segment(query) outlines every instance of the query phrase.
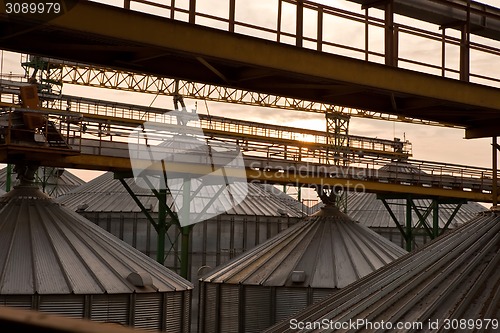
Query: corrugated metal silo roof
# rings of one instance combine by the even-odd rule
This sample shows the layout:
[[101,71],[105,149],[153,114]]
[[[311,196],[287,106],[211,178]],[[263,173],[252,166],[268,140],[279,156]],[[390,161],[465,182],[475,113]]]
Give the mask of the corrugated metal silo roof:
[[[57,199],[58,202],[73,210],[81,209],[86,212],[140,212],[140,209],[129,194],[122,185],[119,180],[113,178],[113,174],[108,172]],[[295,206],[289,204],[289,201],[265,190],[261,185],[248,183],[248,195],[240,204],[235,207],[227,207],[226,214],[237,215],[283,216],[298,217],[302,217],[302,212]],[[133,179],[126,179],[127,183],[138,196],[141,201],[146,208],[150,208],[154,212],[158,212],[158,201],[152,194],[151,190],[138,186]],[[238,184],[230,185],[238,191]],[[216,190],[214,187],[213,193],[215,196]],[[207,198],[208,203],[211,198]]]
[[[384,321],[393,323],[402,322],[412,323],[417,322],[423,323],[423,328],[416,331],[431,331],[427,323],[438,320],[442,326],[445,320],[500,318],[500,294],[499,290],[500,278],[499,264],[500,260],[500,214],[492,212],[486,212],[441,237],[419,250],[411,253],[322,301],[293,316],[298,321],[314,322],[320,320],[336,322],[346,322],[366,319],[372,323]],[[270,332],[292,332],[289,321],[284,321],[267,330]],[[312,329],[304,329],[300,332],[321,331]],[[338,331],[359,331],[351,328]],[[491,326],[485,331],[494,331]],[[485,321],[481,321],[484,330]]]
[[[204,282],[274,286],[293,286],[319,288],[342,288],[383,266],[407,252],[374,232],[352,220],[336,208],[328,206],[318,214],[292,226],[264,243],[222,266],[202,278]],[[299,284],[292,282],[292,275],[293,271],[301,271],[306,274],[304,282]]]
[[[76,213],[58,204],[34,187],[19,186],[0,198],[4,205],[0,212],[0,294],[22,295],[41,294],[104,294],[181,291],[191,289],[191,284],[163,266],[113,236]],[[145,272],[151,276],[154,287],[136,287],[126,279],[132,272]]]

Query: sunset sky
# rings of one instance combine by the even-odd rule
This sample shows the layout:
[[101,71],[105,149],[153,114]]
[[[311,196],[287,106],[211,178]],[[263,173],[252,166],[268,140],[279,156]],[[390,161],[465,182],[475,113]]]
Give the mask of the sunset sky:
[[[491,166],[491,139],[464,140],[464,130],[353,118],[350,123],[350,133],[354,135],[392,139],[396,137],[409,140],[413,145],[413,158],[417,159],[489,167]],[[319,114],[242,106],[221,103],[186,100],[188,108],[195,108],[195,103],[199,113],[206,113],[207,104],[210,114],[261,122],[324,130],[326,126],[324,117]],[[144,95],[131,93],[65,85],[63,89],[64,94],[85,96],[164,108],[173,108],[172,98],[165,96]],[[250,1],[236,0],[236,19],[264,26],[275,27],[277,1],[260,0]],[[358,46],[364,43],[363,25],[350,25],[332,20],[324,23],[325,39],[330,38]],[[436,52],[439,52],[440,44],[427,43],[422,41],[402,40],[400,44],[402,56],[413,57],[418,60],[432,62]],[[20,55],[9,52],[2,52],[2,73],[24,74],[20,65]],[[197,10],[219,16],[227,15],[227,1],[219,0],[209,1],[198,1]],[[496,58],[474,59],[473,69],[479,73],[487,71],[490,76],[493,70],[497,70],[500,78],[500,59]],[[347,1],[334,0],[317,2],[364,14],[358,4]],[[283,8],[284,17],[283,28],[293,31],[295,23],[293,8],[289,5]],[[396,22],[411,25],[416,25],[432,31],[439,32],[438,27],[396,16]],[[305,13],[305,34],[314,34],[316,24],[314,15]],[[369,46],[377,49],[383,47],[383,33],[374,32]],[[77,172],[77,174],[86,180],[95,177],[96,173]],[[176,5],[187,8],[190,0],[176,0]],[[500,8],[500,0],[489,0],[483,2]],[[117,1],[97,1],[122,6],[123,0]],[[381,17],[382,12],[372,8],[370,15]],[[494,46],[500,49],[500,43],[490,42]],[[145,8],[141,7],[143,11],[152,11],[151,7]],[[455,60],[451,51],[450,59]]]

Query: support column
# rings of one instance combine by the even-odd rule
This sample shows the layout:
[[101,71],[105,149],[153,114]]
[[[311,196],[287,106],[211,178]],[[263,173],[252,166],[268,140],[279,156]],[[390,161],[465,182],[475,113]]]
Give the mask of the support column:
[[[188,279],[190,263],[189,262],[189,252],[190,230],[190,226],[181,227],[182,238],[181,239],[181,260],[180,275],[185,278]],[[182,191],[183,191],[183,204],[181,210],[182,217],[185,222],[190,219],[191,188],[191,179],[184,179]]]
[[326,132],[328,148],[327,149],[326,164],[342,165],[347,166],[349,163],[348,159],[349,149],[349,126],[350,116],[333,110],[328,110],[325,115],[326,117]]
[[158,197],[159,203],[158,219],[157,226],[158,224],[157,237],[157,256],[156,261],[164,265],[165,260],[165,247],[166,225],[166,215],[167,211],[166,202],[167,195],[165,189],[160,189]]
[[432,203],[433,215],[433,227],[432,231],[433,239],[439,236],[439,203],[437,199],[433,199]]
[[492,139],[492,173],[493,171],[492,180],[492,197],[493,207],[496,207],[498,204],[498,185],[497,187],[498,182],[497,169],[498,169],[497,164],[497,155],[498,149],[497,138],[495,135]]
[[189,3],[189,23],[194,24],[195,24],[196,12],[196,0],[190,0]]
[[323,7],[319,7],[318,9],[317,26],[317,49],[318,51],[322,51],[323,35]]
[[406,199],[406,226],[405,239],[406,243],[405,246],[407,251],[409,252],[413,250],[413,246],[412,223],[412,203],[411,205],[412,200],[410,199]]
[[469,82],[470,62],[470,0],[467,0],[467,4],[466,21],[462,26],[461,32],[460,51],[460,80]]
[[297,0],[297,4],[296,6],[297,10],[296,15],[296,46],[301,47],[303,46],[303,0]]
[[6,183],[5,187],[5,191],[8,192],[11,190],[12,178],[12,165],[10,164],[7,165]]
[[229,32],[234,32],[235,30],[235,4],[236,0],[230,0],[229,5]]
[[396,45],[396,37],[394,27],[394,8],[393,1],[389,0],[385,5],[385,64],[389,66],[396,66],[396,57],[395,53]]

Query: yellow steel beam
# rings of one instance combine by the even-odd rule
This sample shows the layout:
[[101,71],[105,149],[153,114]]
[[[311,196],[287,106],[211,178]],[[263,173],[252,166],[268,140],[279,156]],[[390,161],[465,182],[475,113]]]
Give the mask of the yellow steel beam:
[[[487,202],[492,202],[491,194],[468,191],[457,189],[446,189],[435,187],[429,187],[414,185],[406,185],[394,183],[386,183],[374,181],[343,178],[332,178],[313,175],[301,174],[286,172],[281,172],[274,170],[258,170],[251,168],[246,168],[246,180],[251,181],[265,182],[273,184],[291,184],[305,186],[311,186],[318,185],[335,187],[334,186],[342,187],[345,190],[378,193],[389,193],[410,194],[432,197],[455,198],[465,199],[470,201]],[[56,159],[52,158],[42,162],[43,165],[75,168],[80,169],[102,170],[128,172],[132,171],[130,159],[121,157],[100,156],[81,154],[82,155],[60,157]],[[195,177],[208,174],[212,171],[210,167],[202,165],[179,163],[168,163],[169,172],[181,174],[188,174]],[[138,167],[162,170],[160,165],[151,165],[149,161],[144,161],[142,165],[139,164]],[[239,170],[234,170],[226,168],[225,171],[227,176],[236,178],[240,177]]]

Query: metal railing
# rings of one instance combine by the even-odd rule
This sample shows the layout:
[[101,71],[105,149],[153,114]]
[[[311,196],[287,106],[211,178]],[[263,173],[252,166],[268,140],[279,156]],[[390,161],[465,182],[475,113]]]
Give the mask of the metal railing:
[[[289,152],[300,152],[291,146],[302,146],[306,148],[322,149],[329,147],[328,138],[325,131],[312,130],[260,123],[222,117],[199,114],[197,123],[192,124],[212,133],[217,132],[226,138],[231,135],[248,147],[250,142],[260,138],[260,146],[273,146],[277,144]],[[74,112],[83,115],[92,115],[102,117],[104,124],[106,118],[113,118],[115,122],[119,119],[128,120],[135,120],[139,123],[150,122],[173,125],[177,123],[176,118],[169,115],[169,110],[130,104],[113,102],[73,96],[63,95],[56,97],[41,93],[40,97],[47,108]],[[407,141],[379,139],[352,135],[347,135],[349,143],[345,151],[353,155],[357,155],[403,159],[407,159],[411,154],[411,143]],[[18,104],[17,91],[14,87],[20,83],[13,81],[7,81],[2,81],[6,86],[10,84],[11,88],[5,87],[0,89],[2,103]],[[310,155],[305,148],[302,154],[305,158]],[[327,159],[326,151],[322,156],[323,160]],[[272,154],[278,154],[277,149],[273,149]],[[266,145],[264,141],[269,141]]]
[[[394,162],[389,159],[361,159],[347,167],[325,164],[323,159],[328,152],[324,149],[309,150],[305,147],[291,146],[287,147],[254,141],[249,141],[246,146],[234,138],[218,139],[208,136],[198,137],[214,147],[224,142],[240,144],[247,166],[272,172],[285,173],[293,172],[297,175],[308,177],[349,179],[422,186],[434,188],[455,189],[484,193],[490,193],[492,182],[492,169],[452,164],[414,160]],[[119,124],[109,121],[86,119],[80,119],[77,114],[70,112],[63,113],[44,111],[37,111],[55,124],[70,146],[71,152],[97,156],[129,158],[128,145],[129,137],[136,125]],[[11,137],[14,123],[11,119],[22,110],[18,108],[6,108],[0,115],[0,119],[7,119],[7,125],[2,125],[5,135],[3,145],[25,146],[43,152],[43,149],[49,149],[44,142],[37,143],[33,140],[15,140]],[[178,130],[176,124],[159,129],[147,128],[147,135],[153,147],[172,138]],[[35,131],[28,131],[31,138]],[[410,186],[407,193],[412,193],[412,187]]]
[[[42,110],[25,109],[18,107],[4,107],[0,109],[0,145],[14,145],[30,147],[41,151],[48,150],[54,150],[69,153],[79,153],[81,149],[82,129],[82,118],[79,114],[61,112],[56,114]],[[28,118],[35,118],[37,123],[34,127],[26,124]],[[56,136],[62,141],[55,142],[50,139]]]
[[[207,6],[207,2],[192,0],[179,3],[174,0],[168,1],[124,0],[124,7],[129,9],[229,31],[312,49],[356,58],[374,62],[385,63],[384,39],[376,36],[383,36],[386,23],[383,19],[370,15],[367,8],[364,13],[353,12],[311,1],[298,0],[256,1],[239,1],[233,0],[217,1],[217,6]],[[430,31],[401,23],[393,22],[392,27],[397,45],[394,62],[398,67],[416,70],[452,78],[460,78],[459,60],[452,64],[459,55],[461,46],[465,43],[459,38],[447,34],[445,26],[439,31]],[[487,58],[498,63],[500,54],[500,42],[491,40],[491,45],[471,41],[467,41],[468,50],[475,55],[470,58],[470,67],[474,72],[468,70],[467,75],[471,82],[476,82],[494,86],[500,86],[500,79],[497,73],[492,73],[490,68],[480,69],[479,61]],[[243,15],[241,9],[257,11],[260,4],[267,10],[262,10],[256,15]],[[426,47],[433,45],[424,52],[415,52],[416,45],[423,41]],[[454,8],[458,5],[448,0],[438,0]],[[224,13],[215,13],[213,8],[224,8]],[[349,38],[344,38],[342,34],[336,34],[331,32],[342,31]],[[362,35],[364,38],[352,38],[353,35]],[[424,53],[423,57],[417,57],[418,53]]]

